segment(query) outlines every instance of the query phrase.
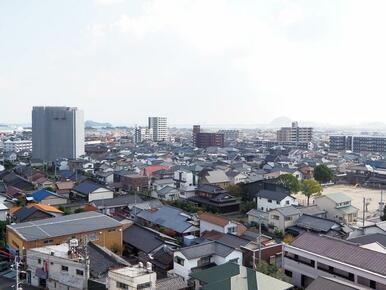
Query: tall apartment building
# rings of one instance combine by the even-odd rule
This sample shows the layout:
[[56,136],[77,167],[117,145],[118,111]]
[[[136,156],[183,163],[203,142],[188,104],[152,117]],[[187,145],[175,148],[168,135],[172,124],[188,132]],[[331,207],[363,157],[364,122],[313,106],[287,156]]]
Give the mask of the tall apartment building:
[[32,114],[32,156],[33,158],[45,161],[54,161],[58,158],[65,158],[74,159],[84,154],[85,150],[84,145],[84,122],[83,111],[80,110],[74,107],[46,107],[41,106],[37,107],[33,107]]
[[215,147],[224,147],[224,134],[216,133],[205,132],[201,132],[201,129],[199,125],[194,125],[193,128],[193,146],[200,148]]
[[298,126],[298,122],[293,122],[291,127],[282,127],[281,129],[277,131],[277,141],[282,142],[308,142],[312,141],[313,135],[313,128],[309,127],[300,127]]
[[240,136],[240,131],[238,130],[219,130],[218,133],[220,134],[224,134],[224,139],[228,141],[233,141],[239,138]]
[[386,136],[363,136],[341,135],[334,135],[330,137],[330,149],[332,150],[341,151],[348,150],[359,153],[362,152],[371,152],[386,153]]
[[160,141],[166,141],[168,137],[167,118],[165,117],[149,117],[148,120],[148,128],[153,130],[153,140],[157,142]]
[[134,139],[135,143],[140,143],[147,140],[153,140],[153,129],[152,129],[145,127],[137,127],[136,129],[135,127]]
[[32,151],[32,141],[30,140],[6,140],[4,143],[4,152],[15,152],[28,151]]

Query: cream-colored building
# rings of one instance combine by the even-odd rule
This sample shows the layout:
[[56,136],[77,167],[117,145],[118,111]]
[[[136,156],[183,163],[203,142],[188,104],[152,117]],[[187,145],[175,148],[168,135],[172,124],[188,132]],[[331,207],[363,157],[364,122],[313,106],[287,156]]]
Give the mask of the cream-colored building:
[[154,290],[156,289],[156,273],[152,269],[150,262],[145,265],[140,262],[138,265],[111,270],[108,272],[107,285],[107,289],[112,290],[120,290],[124,289],[129,290],[135,290],[139,289]]

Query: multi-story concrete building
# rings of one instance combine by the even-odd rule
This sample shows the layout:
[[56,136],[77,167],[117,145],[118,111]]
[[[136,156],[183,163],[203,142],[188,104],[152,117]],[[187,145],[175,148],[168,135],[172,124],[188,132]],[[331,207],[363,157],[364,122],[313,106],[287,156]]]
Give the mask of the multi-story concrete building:
[[54,161],[59,158],[65,158],[74,159],[84,154],[85,150],[84,145],[84,122],[83,111],[73,107],[33,107],[32,116],[32,156],[33,158],[45,161]]
[[312,141],[313,135],[313,128],[309,127],[300,127],[298,126],[298,122],[293,122],[291,127],[283,127],[279,130],[277,132],[277,141],[282,142],[308,142]]
[[233,141],[239,138],[240,136],[240,131],[238,130],[219,130],[218,133],[224,135],[224,139],[228,141]]
[[224,147],[224,134],[218,133],[205,132],[201,132],[201,129],[199,125],[194,125],[193,128],[193,146],[200,148],[215,147]]
[[[89,275],[87,268],[86,261],[83,254],[78,254],[75,249],[70,247],[68,243],[62,243],[64,244],[41,247],[27,250],[26,264],[27,264],[27,283],[36,287],[40,287],[48,289],[71,290],[80,290],[87,289],[87,286]],[[75,244],[79,242],[74,239]]]
[[157,142],[160,141],[166,141],[168,137],[167,117],[149,117],[148,120],[148,128],[153,130],[153,140]]
[[30,140],[6,140],[4,143],[4,152],[15,152],[28,151],[32,151],[32,141]]
[[152,269],[152,265],[148,262],[145,268],[142,263],[135,266],[126,267],[117,269],[113,269],[108,272],[107,287],[110,290],[122,290],[120,289],[133,290],[141,289],[146,290],[156,290],[156,273]]
[[147,140],[153,140],[153,129],[144,127],[137,127],[136,129],[135,127],[134,139],[135,143],[140,143]]
[[341,135],[331,135],[330,138],[330,150],[342,151],[347,150],[360,153],[361,152],[371,152],[386,153],[386,136],[363,136]]
[[[337,279],[351,285],[359,286],[359,289],[377,289],[382,290],[386,289],[386,266],[384,262],[386,258],[384,248],[371,249],[346,241],[337,238],[305,232],[290,244],[283,244],[283,251],[284,255],[283,262],[283,267],[292,284],[303,289],[307,287],[315,279],[319,277],[324,277]],[[354,287],[349,289],[358,289]]]

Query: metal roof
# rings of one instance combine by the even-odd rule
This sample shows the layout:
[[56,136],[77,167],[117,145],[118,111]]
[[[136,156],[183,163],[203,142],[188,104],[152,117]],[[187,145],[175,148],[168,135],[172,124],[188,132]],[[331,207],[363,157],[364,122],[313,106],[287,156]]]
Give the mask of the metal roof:
[[385,265],[386,254],[381,253],[360,247],[356,244],[335,238],[322,235],[317,235],[306,232],[297,237],[291,244],[292,247],[298,248],[319,255],[327,257],[331,259],[357,267],[365,270],[383,275],[386,275],[386,263]]
[[86,212],[52,218],[6,226],[14,231],[26,241],[30,241],[46,239],[54,237],[70,235],[78,233],[95,231],[107,228],[112,228],[122,226],[119,222],[112,218],[97,212]]

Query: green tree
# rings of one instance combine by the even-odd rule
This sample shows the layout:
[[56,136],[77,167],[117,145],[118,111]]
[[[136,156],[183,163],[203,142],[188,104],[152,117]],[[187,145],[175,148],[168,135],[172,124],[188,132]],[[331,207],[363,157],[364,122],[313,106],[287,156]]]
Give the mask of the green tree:
[[308,180],[304,180],[301,184],[301,188],[302,194],[306,196],[307,198],[307,204],[309,207],[309,200],[312,195],[316,194],[320,194],[322,191],[323,190],[320,184],[314,179],[306,179]]
[[323,164],[316,166],[314,170],[314,179],[321,183],[326,183],[332,180],[333,178],[333,173],[330,168]]
[[280,268],[274,264],[270,264],[263,260],[257,266],[257,271],[275,278],[281,280],[286,281],[286,277],[282,268]]
[[291,174],[287,173],[289,174],[283,174],[279,176],[277,180],[278,184],[289,190],[290,193],[297,193],[300,189],[300,183],[296,177]]
[[243,189],[240,185],[236,184],[229,184],[226,188],[226,189],[231,195],[239,197],[243,197]]

